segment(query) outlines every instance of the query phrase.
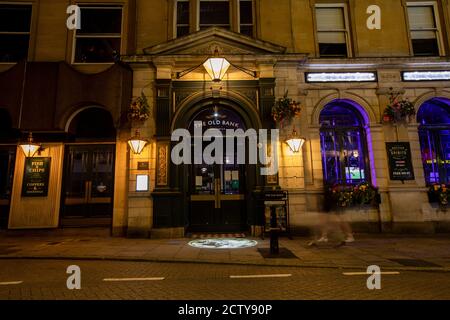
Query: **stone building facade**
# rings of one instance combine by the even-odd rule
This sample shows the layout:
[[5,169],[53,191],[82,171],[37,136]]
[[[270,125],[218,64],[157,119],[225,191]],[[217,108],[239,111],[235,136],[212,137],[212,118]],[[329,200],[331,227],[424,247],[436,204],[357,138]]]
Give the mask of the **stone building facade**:
[[[37,0],[0,2],[3,17],[12,14],[25,22],[14,27],[2,26],[0,42],[6,44],[0,51],[0,105],[3,127],[0,139],[2,161],[1,202],[2,227],[11,229],[109,225],[114,236],[179,237],[191,232],[221,232],[242,231],[256,235],[264,219],[265,209],[261,199],[267,190],[289,190],[289,223],[293,233],[303,233],[316,225],[327,210],[326,191],[328,185],[357,186],[365,182],[378,188],[379,198],[375,203],[341,208],[343,218],[351,221],[356,230],[376,232],[448,232],[450,224],[446,207],[428,195],[430,186],[450,183],[448,133],[450,126],[450,62],[449,58],[450,6],[447,1],[363,0],[228,0],[133,0],[85,1],[81,2],[81,31],[68,30],[66,8],[77,1]],[[232,119],[243,129],[280,129],[278,176],[270,177],[261,176],[257,166],[174,165],[170,156],[175,143],[170,136],[175,129],[189,129],[193,120],[205,120],[207,109]],[[25,157],[18,145],[30,131],[44,149],[38,157],[52,158],[47,196],[27,197],[22,193]],[[409,142],[413,175],[409,180],[391,180],[386,142]],[[394,123],[382,121],[390,92],[413,103],[416,115],[408,121]],[[301,115],[286,127],[274,122],[271,115],[272,105],[285,94],[302,105]],[[217,51],[232,64],[220,83],[213,82],[201,64]],[[143,92],[152,111],[145,123],[127,120],[127,108]],[[137,129],[149,142],[140,155],[131,152],[127,142]],[[292,152],[284,142],[294,126],[305,142],[300,152]],[[370,27],[366,21],[380,12],[380,29]],[[148,187],[137,191],[137,180],[148,177]]]

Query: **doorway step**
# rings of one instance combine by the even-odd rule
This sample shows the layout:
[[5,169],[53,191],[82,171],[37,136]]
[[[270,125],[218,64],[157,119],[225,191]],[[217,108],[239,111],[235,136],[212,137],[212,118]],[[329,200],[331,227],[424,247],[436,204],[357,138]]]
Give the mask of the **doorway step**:
[[195,239],[215,238],[245,238],[247,234],[243,233],[190,233],[192,234],[188,234],[188,237]]

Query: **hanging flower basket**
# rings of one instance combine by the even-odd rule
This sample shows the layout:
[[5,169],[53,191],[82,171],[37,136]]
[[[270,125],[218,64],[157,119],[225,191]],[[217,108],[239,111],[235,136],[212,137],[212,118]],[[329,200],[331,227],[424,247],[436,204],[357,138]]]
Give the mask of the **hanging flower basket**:
[[409,122],[416,112],[415,113],[414,105],[407,99],[402,98],[399,93],[394,93],[391,88],[391,92],[389,95],[389,105],[385,109],[383,113],[383,122],[388,123]]
[[288,97],[288,93],[287,90],[283,97],[278,99],[275,104],[272,108],[272,117],[275,122],[280,124],[280,127],[282,127],[290,124],[294,118],[300,116],[301,110],[300,103],[297,102]]
[[130,121],[142,121],[142,122],[148,119],[150,115],[150,106],[149,106],[147,98],[143,92],[142,92],[140,97],[137,98],[132,101],[128,109],[128,111],[127,116]]

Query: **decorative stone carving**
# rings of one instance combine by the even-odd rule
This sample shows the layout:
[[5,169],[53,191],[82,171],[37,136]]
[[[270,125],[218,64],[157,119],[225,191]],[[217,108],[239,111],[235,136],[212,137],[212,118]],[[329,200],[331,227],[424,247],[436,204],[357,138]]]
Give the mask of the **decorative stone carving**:
[[167,186],[168,184],[168,177],[167,179],[168,174],[167,170],[168,168],[167,163],[168,145],[164,144],[165,145],[160,145],[158,146],[157,157],[157,177],[156,182],[157,186]]

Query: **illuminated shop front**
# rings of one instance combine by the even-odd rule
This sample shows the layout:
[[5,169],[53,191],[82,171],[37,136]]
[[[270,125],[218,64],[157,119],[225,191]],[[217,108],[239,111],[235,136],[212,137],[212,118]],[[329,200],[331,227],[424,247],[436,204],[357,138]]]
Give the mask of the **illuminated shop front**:
[[[377,189],[377,203],[354,203],[339,208],[343,217],[352,223],[356,231],[383,232],[437,232],[450,230],[447,204],[436,204],[429,196],[430,186],[450,184],[450,67],[441,36],[447,33],[448,22],[440,24],[439,10],[427,4],[380,1],[386,20],[398,26],[398,32],[385,34],[358,24],[366,18],[365,6],[323,4],[300,0],[291,9],[277,1],[112,0],[105,4],[81,5],[83,30],[62,31],[67,3],[55,0],[59,7],[58,11],[35,2],[0,5],[1,14],[7,18],[14,9],[17,24],[0,32],[1,39],[14,39],[14,43],[0,50],[0,91],[0,228],[19,229],[85,227],[106,227],[113,235],[135,237],[182,237],[197,233],[235,233],[259,236],[265,220],[264,194],[276,190],[289,191],[289,225],[293,234],[309,234],[329,207],[327,192],[331,187],[354,188],[363,185]],[[227,139],[226,130],[279,130],[277,145],[269,144],[270,155],[277,154],[277,174],[262,175],[264,165],[237,161],[259,145],[247,139],[230,154],[224,154],[219,163],[175,163],[171,156],[179,141],[172,140],[172,133],[181,128],[195,137],[195,121],[202,122],[202,131],[215,128]],[[285,96],[298,104],[301,110],[291,123],[275,120],[271,110],[276,102]],[[384,113],[392,95],[407,102],[411,113],[401,121]],[[130,118],[130,109],[145,103],[148,108],[142,118]],[[198,149],[190,143],[192,158],[208,151],[208,142]],[[42,181],[31,174],[33,170],[43,170]],[[431,31],[424,34],[419,25],[428,25]],[[306,12],[300,20],[292,12]],[[33,155],[22,152],[26,144]],[[408,14],[419,17],[408,22]],[[403,24],[398,13],[405,11]]]

